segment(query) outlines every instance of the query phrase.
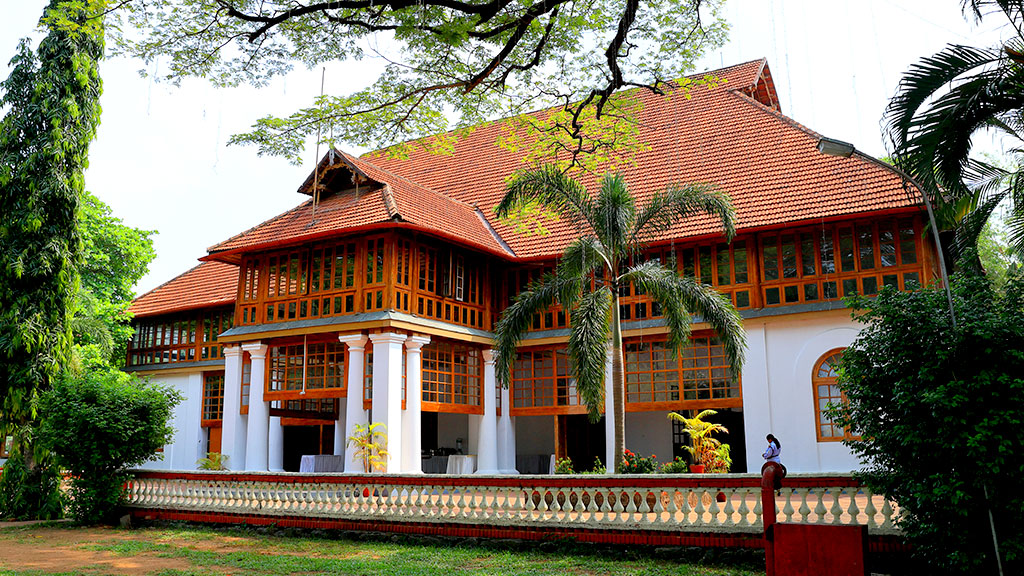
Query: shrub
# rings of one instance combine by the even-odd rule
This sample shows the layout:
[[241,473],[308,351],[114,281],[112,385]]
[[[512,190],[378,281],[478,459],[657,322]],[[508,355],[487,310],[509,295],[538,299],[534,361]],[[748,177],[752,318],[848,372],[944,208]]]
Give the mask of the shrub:
[[561,474],[559,475],[570,474],[574,474],[573,464],[570,458],[566,457],[566,458],[557,459],[555,467],[555,474]]
[[41,395],[40,410],[42,421],[39,429],[40,439],[52,452],[57,463],[70,473],[71,513],[78,522],[88,524],[111,520],[121,501],[123,484],[127,479],[127,468],[141,464],[154,457],[162,446],[171,440],[174,432],[168,423],[173,408],[180,400],[180,395],[169,388],[134,378],[115,369],[76,375],[66,375],[55,382],[52,388]]
[[199,469],[215,471],[227,470],[226,461],[228,460],[228,456],[215,452],[211,452],[204,458],[200,459],[197,463]]
[[657,469],[656,456],[644,457],[638,455],[627,449],[624,452],[623,462],[621,468],[621,473],[626,474],[653,474]]
[[687,461],[681,457],[677,456],[673,461],[663,464],[658,470],[659,473],[664,474],[678,474],[687,473],[689,470],[689,465]]
[[945,295],[940,289],[911,292],[882,291],[876,299],[854,298],[848,302],[865,328],[841,357],[839,384],[849,404],[834,406],[833,415],[853,436],[846,442],[867,464],[863,477],[871,488],[897,501],[903,512],[900,524],[919,559],[931,565],[927,573],[996,574],[993,531],[997,534],[1006,574],[1024,574],[1024,525],[1020,518],[1024,505],[1024,425],[1024,279],[1018,274],[1008,280],[1004,295],[994,292],[984,277],[956,275],[953,280],[957,326],[952,326]]
[[353,433],[348,439],[348,445],[356,449],[353,457],[354,461],[362,462],[365,474],[375,471],[382,473],[387,471],[387,461],[391,457],[387,449],[388,441],[386,424],[378,422],[364,426],[356,424],[353,428]]
[[583,473],[586,474],[593,474],[602,475],[607,474],[607,470],[605,466],[599,457],[595,457],[594,462],[590,471]]

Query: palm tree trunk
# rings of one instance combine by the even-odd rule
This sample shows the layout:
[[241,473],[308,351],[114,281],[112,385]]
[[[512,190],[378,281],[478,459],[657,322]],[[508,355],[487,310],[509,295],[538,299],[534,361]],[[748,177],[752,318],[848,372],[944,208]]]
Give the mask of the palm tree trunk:
[[623,347],[618,290],[616,286],[613,290],[612,315],[612,335],[611,358],[612,366],[611,375],[613,388],[614,448],[614,471],[620,474],[624,457],[625,447],[624,429],[625,425],[625,384],[623,358]]

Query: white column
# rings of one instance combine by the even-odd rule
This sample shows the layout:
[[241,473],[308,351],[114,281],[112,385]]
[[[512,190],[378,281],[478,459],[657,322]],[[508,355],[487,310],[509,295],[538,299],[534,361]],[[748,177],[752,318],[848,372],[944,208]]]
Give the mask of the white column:
[[276,416],[271,416],[269,422],[268,449],[268,466],[270,471],[275,472],[283,472],[284,447],[283,428],[280,417]]
[[422,461],[421,457],[422,439],[422,413],[421,409],[422,393],[422,373],[421,348],[430,342],[429,336],[413,335],[405,341],[406,355],[406,390],[405,394],[406,406],[402,419],[403,445],[404,449],[401,465],[402,473],[422,474]]
[[766,325],[762,320],[746,321],[744,327],[747,334],[747,351],[742,369],[743,387],[742,394],[745,444],[746,448],[747,472],[758,472],[763,462],[761,455],[764,449],[765,435],[774,430],[774,421],[771,408],[772,404],[768,374],[768,359]]
[[223,351],[225,358],[225,385],[224,408],[222,424],[222,455],[226,457],[225,466],[232,470],[243,470],[245,466],[245,443],[247,432],[246,417],[240,414],[242,375],[243,351],[240,346],[226,346]]
[[612,375],[612,352],[610,346],[607,353],[607,358],[605,374],[605,390],[604,411],[606,440],[606,455],[604,461],[605,466],[608,473],[614,473],[615,469],[614,420],[614,385]]
[[502,412],[497,425],[498,433],[499,473],[504,474],[518,474],[516,467],[515,423],[510,414],[512,405],[510,387],[502,387],[501,392],[501,400]]
[[386,469],[386,473],[400,473],[403,456],[401,419],[402,415],[401,403],[402,395],[402,352],[403,344],[407,337],[401,334],[391,333],[370,334],[370,339],[373,344],[372,423],[381,423],[385,425],[388,438],[387,450],[390,454]]
[[339,335],[339,340],[347,345],[348,351],[347,384],[347,391],[345,425],[342,444],[345,456],[345,473],[360,473],[364,472],[361,462],[355,462],[355,449],[347,445],[347,439],[353,435],[355,426],[365,426],[367,422],[366,412],[363,408],[364,352],[367,339],[365,334],[353,334]]
[[345,428],[347,407],[347,398],[338,398],[338,413],[334,430],[334,446],[333,455],[344,455],[346,444]]
[[243,344],[242,349],[249,352],[251,360],[251,370],[249,410],[246,441],[245,471],[268,471],[269,413],[268,403],[263,398],[265,386],[265,365],[268,346],[257,342]]
[[484,412],[479,422],[478,441],[478,467],[477,474],[499,474],[498,457],[496,399],[496,384],[494,350],[485,348],[481,353],[484,364],[483,383],[483,402]]

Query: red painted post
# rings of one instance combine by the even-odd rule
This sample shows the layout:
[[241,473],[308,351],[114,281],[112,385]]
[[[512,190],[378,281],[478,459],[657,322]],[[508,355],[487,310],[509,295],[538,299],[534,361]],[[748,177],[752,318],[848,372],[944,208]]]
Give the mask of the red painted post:
[[782,482],[785,472],[781,464],[774,462],[766,462],[762,467],[761,495],[762,501],[762,519],[764,531],[764,545],[766,561],[766,576],[774,576],[775,571],[774,531],[773,527],[776,522],[776,514],[775,491],[782,487]]

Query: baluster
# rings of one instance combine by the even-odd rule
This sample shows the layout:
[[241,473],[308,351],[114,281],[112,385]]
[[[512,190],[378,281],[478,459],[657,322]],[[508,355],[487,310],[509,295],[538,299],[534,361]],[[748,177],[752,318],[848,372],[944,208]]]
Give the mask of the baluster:
[[832,524],[834,525],[838,525],[842,524],[841,517],[843,511],[840,502],[841,488],[836,488],[829,491],[833,494],[833,501],[829,512],[833,515]]
[[719,518],[719,514],[721,510],[717,497],[717,490],[711,490],[707,493],[709,496],[709,507],[710,519],[709,526],[720,526],[722,523]]
[[793,488],[785,491],[786,494],[785,499],[785,504],[783,507],[782,511],[784,519],[782,520],[785,522],[792,522],[795,510],[792,503],[794,492]]
[[867,523],[869,529],[878,527],[878,523],[876,517],[878,511],[874,504],[874,495],[870,489],[866,485],[863,489],[866,498],[866,502],[865,513],[867,517]]
[[739,518],[737,524],[740,527],[747,527],[752,525],[749,519],[750,509],[747,503],[747,497],[749,493],[746,489],[740,492],[740,504],[738,510]]
[[723,524],[729,526],[734,526],[739,524],[734,517],[736,509],[733,503],[733,496],[736,492],[736,489],[727,488],[722,491],[726,496],[726,500],[724,508],[724,520]]
[[707,491],[703,489],[695,490],[697,504],[695,508],[696,518],[694,525],[699,526],[705,526],[707,523],[704,518],[706,510],[704,502],[704,497],[707,493]]
[[894,511],[889,498],[883,496],[883,505],[882,509],[883,521],[880,528],[887,531],[895,528],[894,518],[893,520]]
[[638,515],[638,523],[643,524],[649,523],[648,515],[651,511],[651,508],[648,503],[648,497],[652,494],[647,491],[642,491],[639,493],[640,503],[637,509]]
[[547,512],[549,509],[547,502],[547,496],[551,493],[545,488],[540,488],[538,491],[540,495],[540,500],[537,509],[539,513],[536,516],[535,520],[543,522],[548,516]]
[[850,519],[850,524],[858,524],[859,522],[860,507],[857,503],[858,490],[855,488],[847,488],[846,490],[849,495],[850,493],[850,505],[848,511]]
[[753,525],[757,526],[763,530],[764,526],[763,511],[762,503],[760,495],[755,492],[756,495],[755,500],[755,505],[753,510],[754,518]]
[[573,489],[573,493],[576,497],[576,503],[574,507],[575,516],[574,521],[578,523],[585,523],[587,520],[586,512],[588,507],[584,503],[584,499],[587,492],[585,488]]
[[613,507],[610,501],[612,492],[601,492],[602,498],[602,503],[600,506],[600,510],[602,514],[601,520],[604,524],[610,522],[612,518]]
[[798,494],[800,498],[800,504],[798,511],[801,523],[808,523],[809,521],[808,517],[811,511],[811,509],[808,504],[808,499],[810,492],[808,489],[799,489]]

